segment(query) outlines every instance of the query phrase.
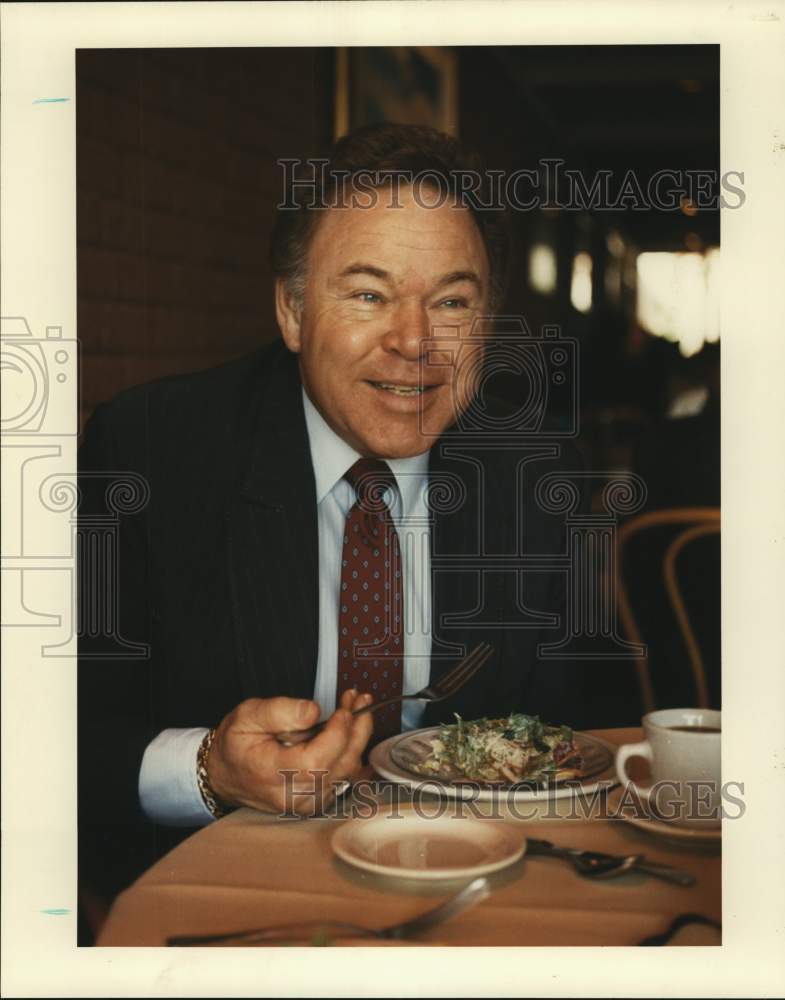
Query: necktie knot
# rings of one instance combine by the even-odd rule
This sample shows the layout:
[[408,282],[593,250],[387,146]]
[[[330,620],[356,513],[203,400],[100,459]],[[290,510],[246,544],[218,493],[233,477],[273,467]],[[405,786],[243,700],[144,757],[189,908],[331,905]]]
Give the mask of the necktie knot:
[[378,459],[360,458],[343,476],[356,491],[358,506],[366,513],[380,513],[388,509],[385,500],[385,491],[389,488],[395,488],[396,483],[394,475],[386,462]]

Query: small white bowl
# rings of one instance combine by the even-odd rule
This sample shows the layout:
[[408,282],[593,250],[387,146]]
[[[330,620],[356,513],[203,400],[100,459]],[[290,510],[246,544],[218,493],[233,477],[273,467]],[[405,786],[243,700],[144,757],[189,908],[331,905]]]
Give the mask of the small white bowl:
[[392,810],[370,818],[357,818],[342,824],[332,837],[332,850],[347,863],[372,872],[401,877],[431,880],[452,878],[473,877],[498,870],[514,863],[522,857],[526,849],[526,838],[510,823],[497,819],[445,815],[431,817],[411,811]]

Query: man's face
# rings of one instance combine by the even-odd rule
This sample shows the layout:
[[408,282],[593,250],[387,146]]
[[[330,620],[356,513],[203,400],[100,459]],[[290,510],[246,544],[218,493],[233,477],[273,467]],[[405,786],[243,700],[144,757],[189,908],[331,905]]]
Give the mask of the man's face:
[[[445,361],[448,355],[438,352],[439,338],[467,337],[474,317],[486,311],[490,271],[482,238],[469,210],[446,204],[438,209],[416,204],[409,187],[400,191],[399,208],[390,208],[388,191],[380,190],[374,208],[330,209],[319,222],[310,247],[305,292],[301,310],[296,309],[280,283],[277,289],[278,321],[288,348],[299,354],[301,376],[307,393],[333,430],[360,453],[368,457],[399,458],[423,453],[456,417],[456,369],[448,365],[422,365],[421,359]],[[458,376],[459,407],[465,409],[473,389],[473,373]]]

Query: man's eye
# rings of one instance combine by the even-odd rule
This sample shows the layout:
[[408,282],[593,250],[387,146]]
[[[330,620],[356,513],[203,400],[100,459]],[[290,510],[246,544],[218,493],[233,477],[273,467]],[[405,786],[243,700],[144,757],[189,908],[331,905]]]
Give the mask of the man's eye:
[[381,297],[375,293],[364,291],[354,293],[353,297],[362,302],[373,304],[382,301]]
[[468,307],[466,300],[459,298],[451,298],[441,301],[440,306],[450,309],[464,309]]

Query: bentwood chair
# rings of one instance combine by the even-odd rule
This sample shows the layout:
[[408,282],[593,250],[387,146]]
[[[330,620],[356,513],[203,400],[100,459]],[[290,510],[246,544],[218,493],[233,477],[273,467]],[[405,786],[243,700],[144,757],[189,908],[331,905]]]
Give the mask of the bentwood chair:
[[[661,562],[662,583],[683,642],[692,677],[696,707],[708,707],[710,703],[709,688],[704,660],[687,608],[684,591],[679,581],[679,568],[683,563],[684,550],[699,538],[720,533],[720,509],[711,507],[684,507],[649,512],[634,517],[620,527],[617,536],[616,591],[619,620],[628,640],[640,644],[644,643],[638,618],[632,606],[630,580],[633,574],[634,561],[630,556],[630,541],[644,533],[654,533],[668,527],[676,530],[668,533]],[[648,655],[637,658],[635,664],[644,711],[649,712],[657,708]],[[717,628],[719,628],[719,609],[717,609]]]

